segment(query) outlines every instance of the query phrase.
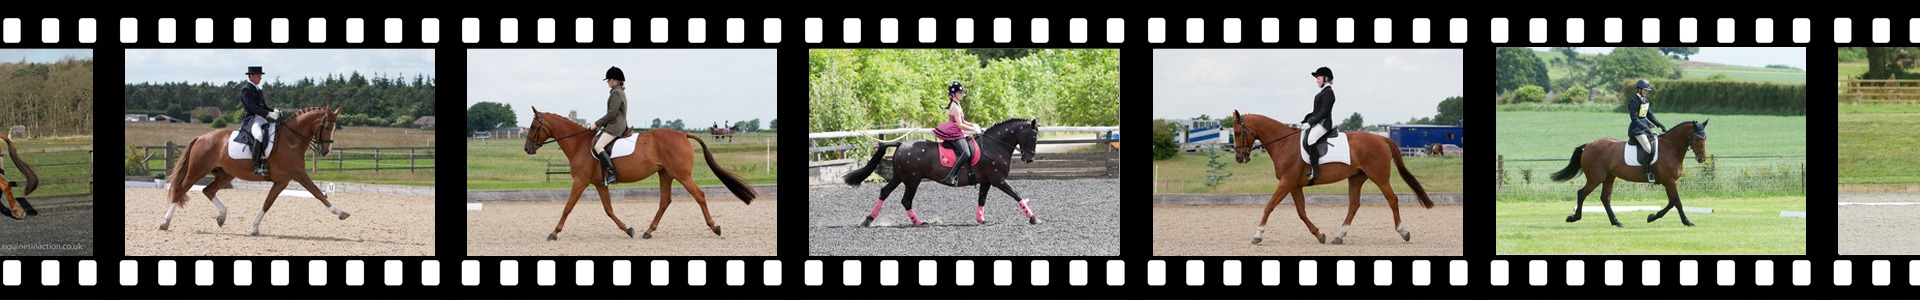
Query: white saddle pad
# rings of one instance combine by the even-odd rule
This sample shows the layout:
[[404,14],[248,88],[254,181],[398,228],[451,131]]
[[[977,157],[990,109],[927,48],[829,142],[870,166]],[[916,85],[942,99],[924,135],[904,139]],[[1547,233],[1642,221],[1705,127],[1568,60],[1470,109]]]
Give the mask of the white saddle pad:
[[[1320,158],[1320,164],[1323,165],[1333,163],[1343,163],[1351,165],[1350,157],[1351,150],[1348,146],[1348,140],[1351,136],[1347,134],[1343,133],[1338,137],[1327,139],[1327,151]],[[1308,157],[1306,149],[1306,144],[1302,143],[1301,148],[1301,157],[1303,162],[1307,162]]]
[[611,158],[619,158],[629,156],[633,154],[635,150],[635,145],[637,137],[641,135],[637,133],[633,135],[625,138],[618,138],[613,142],[611,152]]
[[[241,159],[250,160],[253,158],[251,150],[248,144],[241,142],[240,137],[240,131],[231,131],[228,140],[227,152],[232,159]],[[254,126],[253,136],[256,140],[272,133],[278,129],[270,127],[267,127],[265,122],[258,122],[254,124],[242,126]],[[269,146],[265,155],[270,156],[273,148]]]
[[[1622,142],[1626,144],[1622,147],[1624,151],[1622,156],[1628,166],[1642,166],[1639,162],[1639,156],[1642,150],[1638,147],[1630,143]],[[1652,162],[1657,163],[1658,161],[1658,155],[1657,154],[1652,157]],[[1657,150],[1658,141],[1649,140],[1649,143],[1654,143]]]

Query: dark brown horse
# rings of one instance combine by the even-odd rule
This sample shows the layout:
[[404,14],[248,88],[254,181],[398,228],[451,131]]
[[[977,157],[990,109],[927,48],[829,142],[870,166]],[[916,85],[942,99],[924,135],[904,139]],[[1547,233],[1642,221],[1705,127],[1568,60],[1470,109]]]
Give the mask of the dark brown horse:
[[237,131],[232,129],[218,129],[190,140],[175,169],[168,176],[169,205],[160,229],[167,230],[176,208],[183,207],[188,198],[187,193],[199,179],[211,174],[215,177],[201,192],[208,197],[219,213],[215,218],[217,225],[223,226],[227,215],[225,206],[216,196],[217,191],[228,186],[235,179],[250,181],[271,181],[273,184],[259,214],[254,220],[252,235],[258,235],[260,223],[279,195],[290,182],[298,182],[334,215],[343,220],[349,217],[349,213],[331,204],[327,197],[312,181],[306,172],[304,154],[312,146],[318,155],[327,156],[337,127],[338,108],[311,107],[296,111],[277,124],[271,152],[267,156],[269,171],[265,178],[253,173],[251,159],[231,159],[228,154],[228,142]]
[[739,131],[738,126],[726,127],[720,127],[716,126],[709,129],[709,134],[713,136],[718,141],[725,140],[731,142],[735,134]]
[[1414,191],[1422,206],[1429,209],[1434,206],[1418,181],[1406,168],[1397,145],[1388,138],[1363,132],[1340,133],[1348,140],[1352,164],[1330,163],[1320,165],[1318,181],[1306,182],[1308,166],[1301,157],[1299,130],[1259,114],[1242,114],[1235,110],[1234,145],[1237,163],[1247,163],[1252,149],[1264,147],[1274,165],[1278,187],[1266,205],[1252,242],[1256,244],[1260,243],[1270,214],[1286,195],[1292,193],[1297,213],[1311,235],[1315,236],[1321,243],[1327,243],[1326,236],[1315,227],[1305,212],[1303,187],[1330,183],[1346,180],[1350,183],[1350,195],[1349,210],[1340,231],[1334,237],[1333,244],[1341,244],[1360,205],[1359,195],[1364,183],[1369,180],[1375,182],[1385,198],[1392,213],[1396,229],[1405,241],[1410,241],[1410,232],[1402,227],[1397,199],[1389,181],[1390,174],[1396,166],[1401,177]]
[[[31,165],[22,160],[15,150],[10,138],[3,133],[0,133],[0,141],[4,141],[7,152],[16,168],[22,172],[27,180],[24,185],[25,189],[21,196],[31,195],[37,188],[39,180],[36,173]],[[13,190],[12,183],[7,180],[4,176],[0,176],[0,194],[4,194],[11,218],[24,220],[28,213],[22,210],[23,205],[18,202]]]
[[[1615,178],[1634,182],[1645,182],[1643,167],[1626,165],[1623,156],[1626,141],[1610,138],[1602,138],[1575,148],[1568,166],[1552,174],[1552,181],[1563,182],[1570,180],[1577,173],[1584,171],[1587,184],[1577,192],[1576,211],[1566,218],[1566,222],[1575,222],[1581,219],[1584,200],[1597,186],[1605,184],[1600,197],[1611,223],[1615,226],[1623,227],[1611,210],[1611,195]],[[1683,162],[1689,149],[1694,152],[1696,163],[1705,163],[1706,124],[1710,121],[1697,123],[1690,121],[1681,123],[1658,137],[1655,167],[1656,183],[1664,186],[1668,199],[1667,205],[1656,213],[1648,215],[1647,222],[1652,222],[1662,217],[1671,209],[1677,208],[1683,224],[1687,226],[1695,226],[1687,217],[1678,195],[1676,182],[1683,173]]]
[[[974,177],[957,180],[955,187],[979,184],[979,193],[976,222],[985,224],[984,207],[989,187],[996,187],[1013,198],[1032,224],[1038,223],[1031,210],[1026,199],[1015,193],[1005,179],[1009,175],[1015,149],[1021,152],[1023,161],[1031,163],[1035,154],[1034,150],[1039,130],[1037,120],[1007,119],[985,129],[974,138],[979,146],[975,151],[978,161],[974,168]],[[917,227],[922,225],[913,209],[914,194],[922,180],[931,179],[944,185],[949,168],[942,166],[939,142],[929,141],[915,141],[903,147],[901,142],[880,142],[872,153],[870,161],[863,167],[847,174],[842,179],[849,185],[858,186],[881,164],[887,148],[898,147],[893,155],[892,164],[893,170],[872,211],[861,226],[869,226],[883,207],[885,200],[896,187],[904,183],[907,187],[902,203],[913,225]]]
[[[707,224],[717,236],[722,232],[708,210],[704,193],[693,181],[694,152],[688,138],[700,143],[708,166],[735,197],[748,204],[757,196],[757,192],[737,175],[721,167],[701,139],[695,134],[670,130],[653,130],[638,134],[633,155],[612,159],[618,183],[629,183],[644,180],[656,174],[660,175],[660,202],[651,226],[641,237],[648,238],[656,230],[665,211],[671,203],[671,185],[676,180],[692,195],[701,209]],[[592,153],[594,130],[589,130],[561,115],[541,112],[534,108],[535,115],[528,129],[525,150],[531,156],[546,144],[558,142],[569,163],[572,182],[567,203],[558,224],[547,239],[555,240],[564,227],[566,219],[588,185],[595,186],[607,215],[613,220],[617,227],[632,237],[636,230],[625,225],[612,211],[608,188],[604,183],[602,166]]]

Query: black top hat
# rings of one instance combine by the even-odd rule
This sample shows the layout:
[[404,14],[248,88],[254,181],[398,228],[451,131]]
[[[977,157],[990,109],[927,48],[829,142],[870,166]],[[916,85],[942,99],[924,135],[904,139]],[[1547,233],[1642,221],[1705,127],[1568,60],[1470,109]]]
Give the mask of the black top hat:
[[1317,76],[1325,76],[1328,80],[1332,80],[1334,77],[1330,69],[1326,67],[1320,67],[1310,75]]
[[263,71],[261,66],[249,66],[248,68],[247,75],[256,74],[265,74]]

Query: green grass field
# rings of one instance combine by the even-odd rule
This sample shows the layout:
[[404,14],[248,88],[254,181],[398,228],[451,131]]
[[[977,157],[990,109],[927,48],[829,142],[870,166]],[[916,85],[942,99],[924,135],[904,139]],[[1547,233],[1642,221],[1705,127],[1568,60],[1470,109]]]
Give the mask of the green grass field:
[[[1675,211],[1652,223],[1645,222],[1650,211],[1617,212],[1616,216],[1625,227],[1619,228],[1610,225],[1603,210],[1586,210],[1581,221],[1569,224],[1564,220],[1576,207],[1572,201],[1548,202],[1524,202],[1500,201],[1497,208],[1496,253],[1505,254],[1806,254],[1806,218],[1779,217],[1780,211],[1806,211],[1804,197],[1735,198],[1686,198],[1682,204],[1691,208],[1714,208],[1714,213],[1688,213],[1688,218],[1698,226],[1688,227],[1682,225]],[[1613,206],[1648,206],[1665,205],[1663,200],[1646,200],[1614,201]],[[1587,206],[1601,206],[1596,199],[1589,199]]]
[[[467,139],[467,189],[472,190],[519,190],[568,189],[572,180],[565,174],[556,174],[551,181],[547,181],[546,169],[548,161],[560,163],[566,162],[557,145],[547,145],[531,157],[524,152],[524,139]],[[771,144],[772,165],[769,169],[768,141],[776,139],[774,135],[747,135],[739,135],[735,142],[720,142],[702,137],[722,166],[745,178],[751,185],[777,184],[779,146],[776,142]],[[703,187],[722,185],[707,166],[703,155],[695,155],[695,183]],[[658,187],[658,176],[636,183],[624,184],[625,187]],[[695,151],[700,151],[699,145],[694,143]],[[675,184],[676,189],[682,188]]]
[[[24,161],[33,166],[42,183],[32,196],[37,197],[92,194],[91,185],[87,183],[92,176],[90,153],[84,150],[92,147],[93,138],[89,136],[77,136],[73,137],[61,137],[14,140],[14,145]],[[9,159],[4,161],[7,179],[13,181],[25,181]]]
[[[1501,201],[1527,200],[1559,203],[1572,201],[1585,179],[1578,177],[1563,183],[1550,182],[1547,175],[1566,166],[1573,148],[1602,137],[1626,139],[1626,116],[1615,113],[1537,112],[1496,112],[1496,150],[1506,161],[1504,166],[1509,173],[1508,183],[1498,191]],[[1694,197],[1783,197],[1804,195],[1804,177],[1805,159],[1800,157],[1739,159],[1723,158],[1713,166],[1714,177],[1705,176],[1708,166],[1693,161],[1693,154],[1689,152],[1680,192],[1684,200]],[[1657,115],[1670,127],[1685,121],[1717,121],[1709,125],[1706,153],[1723,157],[1754,156],[1805,156],[1805,116],[1783,116],[1700,115],[1672,113]],[[1665,191],[1651,185],[1616,182],[1615,199],[1665,199]],[[1547,161],[1519,161],[1528,159],[1543,159]]]
[[[375,162],[370,153],[340,150],[347,147],[434,147],[433,131],[406,128],[362,127],[350,127],[335,133],[335,151],[321,158],[317,164],[311,160],[306,161],[307,166],[321,168],[309,174],[317,181],[328,181],[411,186],[433,186],[435,182],[433,169],[405,170],[381,170],[377,172],[371,170],[333,171],[327,168],[341,167],[342,152],[346,152],[344,168],[370,168]],[[145,146],[159,146],[166,142],[185,143],[197,136],[215,130],[206,124],[142,122],[126,124],[127,144]],[[409,163],[405,159],[391,160],[389,155],[403,157],[408,154],[404,151],[382,150],[382,158],[378,163],[383,167],[403,167]],[[146,162],[149,170],[163,170],[166,162],[157,158]],[[423,166],[434,166],[434,159],[416,159],[413,164]],[[312,155],[311,149],[307,154]]]
[[1848,104],[1839,106],[1838,121],[1838,184],[1853,184],[1920,183],[1920,160],[1920,156],[1908,154],[1904,149],[1920,144],[1920,136],[1912,132],[1912,128],[1920,128],[1920,106],[1892,104]]
[[[1744,66],[1697,62],[1675,59],[1671,61],[1683,72],[1683,78],[1705,79],[1717,74],[1725,74],[1733,80],[1750,81],[1756,81],[1797,84],[1806,82],[1806,72],[1793,70],[1766,68],[1762,66]],[[1546,51],[1534,51],[1535,55],[1544,63],[1548,63],[1548,72],[1549,80],[1560,80],[1569,75],[1571,71],[1564,67],[1553,65],[1553,59],[1565,57],[1558,52]],[[1599,55],[1582,53],[1581,57],[1590,60],[1594,59]],[[1851,73],[1855,75],[1865,72],[1864,64],[1861,64],[1860,73]],[[1842,74],[1846,74],[1844,68]]]
[[[1205,187],[1205,179],[1208,174],[1208,156],[1199,152],[1192,153],[1182,152],[1174,158],[1154,162],[1156,169],[1155,185],[1157,193],[1273,193],[1279,182],[1275,179],[1272,160],[1262,151],[1250,157],[1250,161],[1244,164],[1234,163],[1232,151],[1224,151],[1219,160],[1228,164],[1224,170],[1234,175],[1223,180],[1221,185],[1214,187]],[[1407,167],[1430,193],[1460,193],[1463,189],[1463,160],[1459,158],[1448,158],[1404,156]],[[1349,185],[1344,182],[1307,187],[1304,192],[1311,194],[1347,194]],[[1412,193],[1412,189],[1399,177],[1397,168],[1390,180],[1396,193]],[[1379,189],[1370,182],[1363,190],[1363,194],[1380,194]]]

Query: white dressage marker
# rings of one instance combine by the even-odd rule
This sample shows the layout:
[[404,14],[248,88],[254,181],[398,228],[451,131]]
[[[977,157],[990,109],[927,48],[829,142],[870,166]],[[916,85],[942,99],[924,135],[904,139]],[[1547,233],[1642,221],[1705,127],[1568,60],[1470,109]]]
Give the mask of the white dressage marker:
[[[1663,206],[1613,206],[1613,212],[1639,211],[1659,211]],[[1683,211],[1690,213],[1713,213],[1713,208],[1685,207]],[[1592,213],[1596,212],[1601,213],[1605,213],[1604,207],[1598,206],[1585,206],[1582,210],[1583,213]]]
[[481,211],[482,209],[482,203],[467,203],[466,207],[468,211]]
[[1781,211],[1780,217],[1793,217],[1806,218],[1806,212],[1790,211]]

